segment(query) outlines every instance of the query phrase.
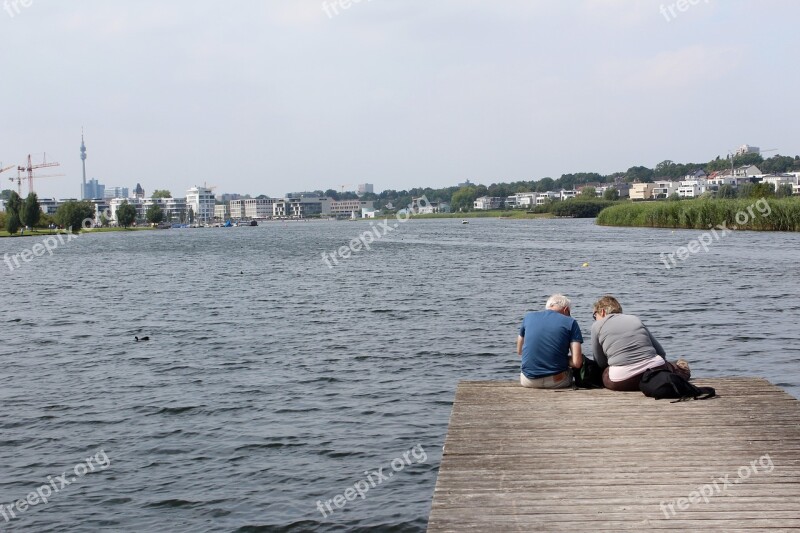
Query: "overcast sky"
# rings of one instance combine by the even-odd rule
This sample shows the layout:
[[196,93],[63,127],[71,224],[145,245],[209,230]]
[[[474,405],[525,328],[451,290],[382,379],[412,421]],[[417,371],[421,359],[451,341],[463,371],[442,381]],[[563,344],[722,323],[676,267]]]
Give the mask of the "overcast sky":
[[179,197],[193,184],[217,185],[216,191],[277,195],[299,190],[352,188],[359,182],[375,183],[376,190],[450,186],[466,179],[486,183],[539,178],[583,171],[607,173],[665,160],[704,162],[745,142],[792,156],[799,153],[798,124],[800,2],[789,0],[694,0],[696,5],[646,0],[362,0],[345,9],[333,0],[326,11],[321,0],[263,1],[33,0],[29,7],[0,0],[0,73],[0,163],[20,164],[28,153],[60,162],[65,177],[42,179],[35,188],[41,197],[78,197],[81,177],[79,150],[82,125],[88,150],[87,175],[106,185],[169,189]]

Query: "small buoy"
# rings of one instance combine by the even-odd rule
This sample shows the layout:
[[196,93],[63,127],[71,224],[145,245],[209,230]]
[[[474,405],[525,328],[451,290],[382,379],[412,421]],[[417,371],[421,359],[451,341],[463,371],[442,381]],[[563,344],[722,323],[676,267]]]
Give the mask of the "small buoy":
[[588,262],[584,262],[582,265],[582,267],[589,267],[589,263]]

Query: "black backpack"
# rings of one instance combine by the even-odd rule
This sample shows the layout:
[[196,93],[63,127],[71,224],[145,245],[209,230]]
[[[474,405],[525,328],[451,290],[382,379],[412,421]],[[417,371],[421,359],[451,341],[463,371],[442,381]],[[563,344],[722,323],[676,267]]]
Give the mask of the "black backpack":
[[640,381],[639,389],[648,397],[651,397],[657,400],[662,399],[677,399],[673,403],[692,399],[699,400],[711,398],[716,395],[715,389],[711,387],[696,387],[681,376],[663,368],[645,370]]
[[574,384],[576,388],[589,389],[600,389],[604,388],[602,376],[603,376],[603,371],[594,360],[584,356],[582,367],[578,370],[573,370],[574,380],[575,380]]

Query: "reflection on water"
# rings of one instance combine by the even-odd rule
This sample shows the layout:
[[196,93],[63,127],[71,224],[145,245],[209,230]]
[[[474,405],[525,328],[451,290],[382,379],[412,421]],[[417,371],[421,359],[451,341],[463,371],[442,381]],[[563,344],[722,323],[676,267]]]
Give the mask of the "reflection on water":
[[[797,265],[800,234],[735,233],[668,271],[658,257],[697,237],[693,231],[599,228],[590,221],[473,219],[468,226],[457,220],[413,220],[329,270],[320,254],[345,245],[367,227],[362,222],[267,223],[257,227],[86,235],[11,272],[4,271],[3,366],[0,503],[12,503],[102,448],[112,461],[109,469],[86,476],[44,505],[36,505],[5,526],[11,529],[225,531],[422,531],[425,527],[455,386],[459,379],[515,379],[518,371],[514,342],[518,324],[526,310],[539,309],[551,292],[566,292],[588,341],[592,301],[606,292],[619,297],[625,310],[641,317],[673,357],[687,357],[696,376],[759,375],[800,394]],[[423,446],[428,456],[326,518],[316,507],[416,445]],[[0,254],[32,246],[22,239],[1,239]],[[150,342],[133,342],[133,336],[150,335]]]

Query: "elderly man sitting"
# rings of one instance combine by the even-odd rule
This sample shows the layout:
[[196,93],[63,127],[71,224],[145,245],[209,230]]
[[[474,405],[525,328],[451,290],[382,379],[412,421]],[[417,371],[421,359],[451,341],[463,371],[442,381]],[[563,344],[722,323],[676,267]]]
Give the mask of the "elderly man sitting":
[[521,358],[521,370],[520,381],[522,386],[532,388],[554,389],[569,388],[573,382],[571,368],[579,369],[582,365],[583,359],[581,346],[583,339],[579,325],[570,315],[570,300],[559,294],[554,294],[547,301],[545,310],[527,313],[520,328],[517,343],[517,351]]

